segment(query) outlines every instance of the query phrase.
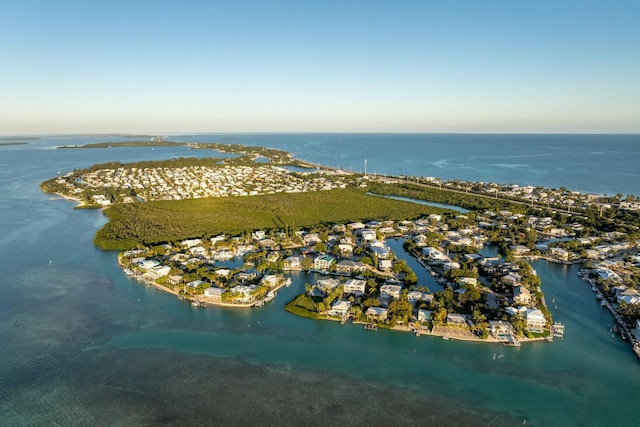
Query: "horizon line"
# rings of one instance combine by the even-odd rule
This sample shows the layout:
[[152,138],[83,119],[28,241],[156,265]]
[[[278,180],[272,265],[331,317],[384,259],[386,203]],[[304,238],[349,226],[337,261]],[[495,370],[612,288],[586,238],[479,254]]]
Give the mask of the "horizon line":
[[341,134],[358,134],[385,135],[396,134],[400,135],[404,134],[408,135],[433,134],[446,135],[444,134],[457,135],[610,135],[631,136],[640,135],[640,131],[636,132],[539,132],[513,131],[251,131],[253,132],[233,131],[197,132],[182,131],[180,132],[84,132],[28,133],[0,134],[0,138],[5,139],[16,137],[42,137],[47,136],[51,137],[66,136],[89,136],[154,137],[160,135],[172,136],[189,135],[280,135],[284,134],[295,135],[322,134],[330,135]]

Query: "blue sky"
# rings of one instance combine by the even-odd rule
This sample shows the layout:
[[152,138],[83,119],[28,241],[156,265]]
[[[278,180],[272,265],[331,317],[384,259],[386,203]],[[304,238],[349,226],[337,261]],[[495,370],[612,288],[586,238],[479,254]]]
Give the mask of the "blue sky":
[[573,0],[321,1],[128,1],[4,0],[0,5],[0,134],[115,132],[152,133],[217,132],[640,132],[640,0]]

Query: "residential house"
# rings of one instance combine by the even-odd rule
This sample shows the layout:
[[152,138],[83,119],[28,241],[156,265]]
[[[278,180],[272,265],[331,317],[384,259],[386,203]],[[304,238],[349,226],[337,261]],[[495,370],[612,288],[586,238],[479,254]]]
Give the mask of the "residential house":
[[190,253],[194,256],[205,256],[207,253],[207,249],[201,246],[193,246],[195,247],[191,247],[188,249]]
[[292,271],[298,271],[302,269],[301,262],[301,258],[297,256],[290,256],[292,257],[287,257],[284,261],[283,270]]
[[356,296],[360,296],[364,295],[366,288],[366,281],[359,279],[350,279],[345,282],[344,287],[344,294],[352,294]]
[[417,316],[417,320],[420,322],[430,321],[432,312],[431,310],[422,309],[418,309]]
[[316,270],[325,271],[329,270],[331,267],[336,261],[334,257],[330,255],[326,254],[321,254],[315,258],[314,261],[314,267]]
[[263,249],[276,251],[274,250],[279,250],[279,246],[274,240],[266,238],[259,241],[258,242],[258,243]]
[[635,305],[640,303],[640,291],[634,288],[627,288],[616,292],[616,299],[619,304],[623,302],[627,304]]
[[188,248],[191,248],[199,245],[202,243],[201,239],[188,239],[190,240],[185,240],[179,243],[182,245]]
[[510,248],[511,252],[512,250],[514,256],[523,256],[529,253],[530,249],[527,247],[523,245],[514,245],[510,246]]
[[415,303],[419,301],[423,301],[431,303],[433,300],[433,294],[416,290],[415,290],[408,292],[407,298],[410,304],[415,305]]
[[253,299],[252,292],[258,287],[255,285],[238,285],[230,289],[230,291],[239,295],[241,300],[246,303],[251,301]]
[[426,256],[433,261],[438,261],[442,262],[446,261],[450,261],[450,258],[438,249],[431,247],[426,247],[422,249],[424,255]]
[[378,264],[378,266],[379,270],[384,271],[390,270],[392,267],[392,261],[388,259],[379,259]]
[[336,265],[336,272],[343,273],[348,273],[361,272],[366,269],[366,265],[360,262],[348,260],[340,260]]
[[260,282],[260,285],[267,286],[265,287],[273,288],[277,286],[280,282],[282,278],[282,277],[277,275],[271,274],[266,274],[268,275],[264,275]]
[[316,280],[315,286],[320,289],[324,292],[326,293],[331,291],[337,287],[340,283],[338,279],[332,278],[322,278]]
[[450,326],[466,326],[466,316],[461,314],[449,313],[447,316],[447,325]]
[[182,281],[183,276],[181,275],[171,275],[169,276],[168,277],[168,283],[171,285],[175,286],[181,283]]
[[525,288],[524,286],[518,285],[513,288],[513,299],[515,304],[526,305],[530,305],[532,298],[529,289]]
[[459,286],[464,286],[466,285],[475,286],[478,284],[478,280],[476,278],[470,277],[459,277],[455,280]]
[[557,259],[567,261],[569,258],[570,253],[564,249],[559,247],[550,247],[549,249],[551,256]]
[[148,270],[158,267],[161,263],[157,260],[153,259],[144,259],[144,258],[136,263],[138,266],[143,269]]
[[224,290],[223,288],[213,287],[209,287],[204,290],[204,296],[213,300],[214,301],[221,301]]
[[508,339],[512,332],[512,325],[506,321],[500,320],[491,320],[487,323],[489,323],[489,331],[492,336],[497,339]]
[[152,279],[152,280],[156,280],[162,277],[168,276],[169,272],[170,272],[171,268],[170,266],[157,266],[157,267],[147,270],[146,276]]
[[360,231],[360,236],[363,242],[366,242],[375,241],[377,237],[376,232],[375,230],[368,229],[364,229]]
[[338,300],[332,304],[331,308],[328,313],[331,316],[335,316],[342,317],[348,314],[351,307],[351,303],[346,300]]
[[322,241],[317,233],[310,233],[303,236],[303,240],[305,245],[308,246],[312,246]]
[[226,277],[231,273],[231,270],[227,268],[220,268],[216,270],[215,269],[215,274],[219,276]]
[[200,280],[195,280],[190,282],[189,282],[184,286],[191,288],[196,288],[201,285],[205,283],[204,281]]
[[388,309],[381,307],[370,307],[366,310],[365,314],[369,320],[383,321],[388,318]]
[[353,255],[353,247],[351,244],[346,243],[342,243],[338,244],[339,253],[344,257],[349,257]]
[[369,249],[377,255],[379,259],[389,259],[391,256],[391,251],[384,241],[374,240],[368,244]]
[[442,262],[442,266],[444,270],[454,270],[459,269],[462,267],[461,266],[458,262],[452,261]]
[[398,285],[390,284],[385,284],[380,287],[380,298],[385,299],[394,299],[399,300],[401,296],[402,286]]
[[535,332],[539,333],[543,332],[547,322],[541,310],[537,309],[529,309],[525,311],[525,315],[527,326],[527,330],[531,332]]
[[515,287],[519,284],[522,278],[519,274],[515,273],[508,273],[508,274],[502,277],[502,281],[505,283]]
[[255,271],[243,271],[241,272],[240,272],[235,275],[235,279],[239,281],[240,282],[245,282],[250,281],[256,278],[256,274]]
[[622,280],[620,276],[616,273],[608,268],[601,267],[596,269],[595,270],[595,271],[599,278],[603,280],[610,280],[614,282],[622,282]]

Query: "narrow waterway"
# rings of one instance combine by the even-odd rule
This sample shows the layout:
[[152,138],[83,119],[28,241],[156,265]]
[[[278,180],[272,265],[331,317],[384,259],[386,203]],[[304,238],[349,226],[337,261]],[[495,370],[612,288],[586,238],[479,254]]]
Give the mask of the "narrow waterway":
[[414,272],[418,278],[418,285],[423,286],[427,286],[431,292],[438,292],[443,290],[443,288],[440,284],[436,282],[429,272],[416,260],[416,258],[409,253],[403,248],[404,238],[399,238],[397,239],[387,239],[386,243],[399,259],[404,260],[407,264]]
[[410,202],[418,204],[436,207],[446,209],[453,210],[462,213],[466,213],[470,212],[469,210],[462,208],[458,206],[440,203],[427,201],[418,199],[404,197],[400,196],[386,195],[382,195],[369,192],[367,194],[378,197],[382,197],[391,199],[396,200]]

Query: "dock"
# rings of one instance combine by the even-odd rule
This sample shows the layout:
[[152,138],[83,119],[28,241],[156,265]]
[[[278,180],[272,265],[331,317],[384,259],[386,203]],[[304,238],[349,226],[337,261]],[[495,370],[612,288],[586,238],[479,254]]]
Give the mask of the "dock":
[[601,300],[601,306],[606,307],[613,317],[617,325],[614,329],[617,333],[619,333],[622,339],[631,343],[632,349],[638,358],[640,358],[640,343],[629,328],[624,320],[611,304],[596,286],[592,286],[598,300]]
[[552,336],[564,338],[565,329],[564,325],[559,322],[554,322],[551,329],[552,335]]
[[367,330],[373,331],[377,331],[378,327],[376,324],[370,323],[368,323],[364,325],[364,329]]
[[504,345],[512,347],[521,347],[521,344],[519,340],[512,334],[510,334],[508,341],[505,342]]

